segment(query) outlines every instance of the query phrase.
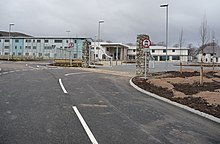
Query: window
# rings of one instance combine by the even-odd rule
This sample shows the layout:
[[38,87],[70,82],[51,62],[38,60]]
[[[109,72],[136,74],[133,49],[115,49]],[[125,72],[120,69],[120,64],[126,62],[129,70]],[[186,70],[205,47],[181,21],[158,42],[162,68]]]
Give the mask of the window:
[[25,46],[26,49],[31,49],[31,46]]
[[36,49],[36,46],[33,46],[33,49]]
[[1,38],[0,41],[1,43]]
[[172,50],[172,52],[175,52],[175,50]]
[[152,53],[155,53],[155,50],[152,50]]
[[15,49],[17,49],[17,46],[15,46]]
[[62,43],[62,40],[54,40],[54,43]]
[[160,61],[166,61],[166,56],[160,56]]
[[29,56],[29,53],[25,53],[26,56]]
[[19,40],[17,39],[15,39],[15,43],[19,43]]
[[42,53],[39,53],[39,57],[43,56],[42,55]]
[[48,43],[50,41],[48,40],[44,40],[45,43]]
[[35,42],[35,40],[32,41]]
[[136,52],[135,48],[133,51],[134,52]]
[[6,51],[4,55],[9,55],[8,51],[7,53]]
[[66,40],[66,43],[68,43],[68,40]]
[[9,39],[5,39],[4,42],[9,42]]
[[[109,51],[109,48],[105,49],[108,51]],[[93,47],[93,49],[94,49],[94,48]]]
[[27,44],[28,43],[31,43],[31,39],[26,39]]
[[77,40],[75,40],[75,43],[77,43]]
[[22,55],[19,51],[18,55]]
[[163,53],[166,53],[166,50],[163,50]]
[[22,49],[22,46],[20,46],[20,49]]
[[37,43],[40,43],[41,41],[42,40],[37,40]]
[[180,56],[172,56],[172,60],[180,60]]
[[9,49],[9,46],[6,46],[3,48],[8,49]]

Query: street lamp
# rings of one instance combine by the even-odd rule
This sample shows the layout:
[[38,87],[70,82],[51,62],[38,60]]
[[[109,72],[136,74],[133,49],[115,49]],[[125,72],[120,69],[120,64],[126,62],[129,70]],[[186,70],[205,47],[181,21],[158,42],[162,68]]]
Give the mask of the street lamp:
[[[101,29],[100,25],[102,24],[100,23],[104,23],[104,20],[99,20],[98,25],[98,49],[100,46],[100,41],[101,37],[100,30],[101,32],[100,28]],[[96,46],[94,50],[94,56],[95,54],[94,61],[96,58]]]
[[8,61],[9,61],[10,57],[11,49],[10,51],[11,47],[10,39],[11,35],[11,27],[15,25],[14,23],[10,23],[9,26],[9,48]]
[[167,70],[167,56],[168,42],[168,4],[161,4],[160,7],[162,8],[166,8],[166,72]]

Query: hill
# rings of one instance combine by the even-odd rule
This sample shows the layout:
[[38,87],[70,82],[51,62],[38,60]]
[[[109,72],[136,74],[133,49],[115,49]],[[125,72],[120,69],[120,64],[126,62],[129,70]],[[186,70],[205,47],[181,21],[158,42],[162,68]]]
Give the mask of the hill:
[[[11,32],[10,35],[13,37],[32,37],[32,36],[22,33],[18,32]],[[0,31],[0,37],[8,37],[9,35],[9,32],[4,31]]]

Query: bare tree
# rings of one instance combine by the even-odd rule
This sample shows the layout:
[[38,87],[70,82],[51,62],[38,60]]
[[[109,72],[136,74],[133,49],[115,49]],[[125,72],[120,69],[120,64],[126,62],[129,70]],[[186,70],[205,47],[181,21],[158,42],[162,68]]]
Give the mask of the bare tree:
[[215,33],[216,32],[212,31],[212,43],[213,51],[212,56],[212,60],[213,72],[214,70],[214,66],[215,66],[214,62],[215,54],[215,48],[214,50],[215,46]]
[[183,34],[183,28],[180,33],[179,41],[180,53],[180,72],[182,75],[182,52],[181,54],[182,50],[183,49],[181,49],[184,43]]
[[204,15],[204,17],[201,23],[200,30],[201,47],[201,51],[202,55],[201,58],[200,73],[200,85],[203,85],[203,76],[204,72],[203,70],[203,66],[204,52],[203,51],[205,47],[204,45],[206,45],[209,39],[209,35],[207,21],[206,17]]

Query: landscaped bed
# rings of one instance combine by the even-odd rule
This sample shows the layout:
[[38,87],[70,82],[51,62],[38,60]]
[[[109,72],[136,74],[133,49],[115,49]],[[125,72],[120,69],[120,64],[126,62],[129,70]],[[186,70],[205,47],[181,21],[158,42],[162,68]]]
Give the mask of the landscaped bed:
[[153,76],[149,76],[146,80],[142,77],[137,77],[133,78],[132,82],[141,88],[158,95],[167,98],[171,100],[188,106],[195,109],[212,115],[216,117],[220,118],[220,71],[205,71],[204,76],[204,84],[200,86],[200,76],[199,72],[190,70],[186,70],[181,74],[180,72],[176,71],[172,71],[164,73],[156,73],[151,75]]

